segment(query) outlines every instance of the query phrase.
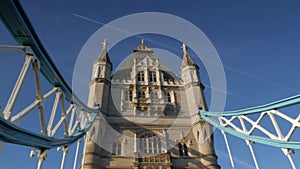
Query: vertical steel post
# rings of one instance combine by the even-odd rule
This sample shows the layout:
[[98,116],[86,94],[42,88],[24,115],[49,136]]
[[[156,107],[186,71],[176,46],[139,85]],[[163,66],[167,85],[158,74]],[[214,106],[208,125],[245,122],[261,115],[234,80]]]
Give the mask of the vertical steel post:
[[76,169],[77,162],[79,150],[80,145],[81,141],[81,140],[80,138],[77,142],[76,150],[75,155],[73,167],[73,169]]
[[45,118],[44,111],[43,100],[43,96],[42,94],[40,81],[39,70],[38,60],[34,60],[32,66],[33,64],[34,74],[35,74],[36,88],[37,97],[36,99],[41,101],[38,107],[40,115],[41,134],[43,135],[47,135],[47,132]]
[[52,133],[51,131],[52,127],[55,117],[56,113],[59,100],[60,96],[60,92],[56,92],[56,95],[53,105],[50,117],[48,124],[47,131],[49,136],[50,135],[51,137]]
[[293,160],[291,156],[291,154],[288,154],[287,156],[289,160],[292,167],[292,169],[296,169],[296,167]]
[[236,169],[235,168],[232,156],[230,148],[228,142],[226,134],[224,131],[221,131],[224,137],[224,138],[226,145],[230,160],[232,168],[232,169]]
[[254,153],[253,147],[252,146],[252,142],[248,140],[246,140],[246,142],[250,150],[254,163],[256,167],[256,169],[260,169],[259,168],[256,157]]
[[70,147],[67,146],[63,147],[62,152],[63,150],[62,162],[61,160],[61,165],[60,169],[64,169],[64,167],[66,155],[68,152],[69,148]]
[[38,165],[37,169],[41,169],[43,161],[43,159],[39,159],[38,161]]
[[69,136],[68,126],[66,118],[67,116],[65,106],[65,101],[64,94],[62,93],[60,93],[61,105],[62,111],[62,115],[61,115],[63,118],[64,132],[64,136]]
[[43,162],[46,158],[47,156],[47,150],[43,149],[39,151],[38,158],[38,164],[37,169],[41,169]]

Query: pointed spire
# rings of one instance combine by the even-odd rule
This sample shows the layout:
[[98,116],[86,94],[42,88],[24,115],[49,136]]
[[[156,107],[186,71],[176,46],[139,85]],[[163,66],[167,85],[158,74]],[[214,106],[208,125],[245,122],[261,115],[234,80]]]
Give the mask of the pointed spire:
[[108,44],[107,39],[104,39],[103,43],[102,41],[101,44],[102,42],[102,47],[103,47],[101,52],[100,53],[98,57],[95,61],[96,62],[109,62],[107,63],[112,64],[108,55],[107,50],[107,46]]
[[106,50],[107,49],[107,45],[108,45],[107,39],[103,39],[105,40],[102,42],[101,42],[103,47],[103,51],[105,49]]
[[187,51],[188,48],[183,42],[182,47],[184,55],[183,56],[182,63],[181,67],[190,66],[194,66],[198,67],[193,60],[192,60]]
[[187,47],[183,42],[182,47],[184,54],[185,56],[187,53]]

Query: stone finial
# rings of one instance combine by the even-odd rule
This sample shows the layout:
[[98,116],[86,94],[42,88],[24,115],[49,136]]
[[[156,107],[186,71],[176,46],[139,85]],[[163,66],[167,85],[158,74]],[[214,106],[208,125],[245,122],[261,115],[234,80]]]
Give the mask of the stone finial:
[[183,42],[182,47],[184,54],[188,53],[187,52],[187,47]]
[[137,47],[136,47],[134,51],[151,51],[151,49],[145,45],[144,39],[141,39],[141,45]]
[[105,49],[106,49],[108,44],[107,39],[103,39],[105,40],[102,42],[101,42],[104,50]]

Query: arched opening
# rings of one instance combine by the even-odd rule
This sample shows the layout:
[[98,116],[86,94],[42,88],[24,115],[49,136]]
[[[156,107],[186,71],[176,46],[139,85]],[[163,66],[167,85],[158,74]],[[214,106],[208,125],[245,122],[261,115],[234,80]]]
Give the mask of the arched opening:
[[188,148],[186,144],[184,143],[180,143],[179,142],[178,147],[179,156],[182,157],[186,156],[187,158],[188,154]]
[[156,76],[156,72],[154,71],[150,71],[150,80],[149,78],[150,82],[156,82],[157,81]]
[[138,91],[138,98],[145,98],[146,96],[145,97],[145,92],[143,91]]
[[139,82],[144,81],[145,81],[145,76],[144,71],[140,71],[137,75],[137,79]]

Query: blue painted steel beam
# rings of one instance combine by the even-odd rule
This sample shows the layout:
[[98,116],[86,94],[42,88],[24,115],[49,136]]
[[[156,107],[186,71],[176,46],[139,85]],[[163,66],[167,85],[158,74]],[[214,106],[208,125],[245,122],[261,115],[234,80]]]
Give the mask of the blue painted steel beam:
[[300,95],[295,95],[297,96],[294,96],[277,101],[267,104],[255,107],[251,107],[251,108],[234,111],[222,112],[212,112],[201,110],[199,111],[201,118],[220,130],[245,140],[249,140],[255,142],[267,145],[272,146],[283,148],[300,149],[300,142],[297,142],[281,140],[272,139],[264,137],[245,134],[246,133],[239,132],[230,127],[226,127],[222,126],[219,122],[213,119],[215,117],[236,116],[246,115],[255,113],[259,113],[270,110],[277,109],[289,106],[300,103]]
[[2,118],[0,118],[0,140],[6,142],[28,146],[34,147],[42,149],[47,149],[54,148],[58,146],[65,146],[70,144],[82,137],[92,124],[95,119],[97,114],[100,110],[99,108],[90,108],[80,101],[78,97],[73,93],[71,89],[65,81],[60,73],[54,64],[46,50],[39,39],[33,28],[20,3],[16,0],[0,0],[0,18],[6,27],[19,45],[24,46],[30,46],[33,52],[35,57],[39,60],[40,64],[40,71],[50,83],[54,86],[59,87],[65,95],[65,97],[70,103],[74,103],[78,106],[79,110],[83,110],[87,112],[93,113],[91,117],[91,122],[85,128],[71,136],[62,138],[56,138],[44,136],[35,133],[21,128],[9,122]]
[[38,59],[40,63],[41,72],[52,85],[55,86],[60,87],[64,93],[66,98],[69,102],[74,102],[82,108],[96,113],[98,112],[98,109],[91,109],[81,102],[78,98],[72,91],[58,70],[44,47],[39,39],[23,9],[20,3],[16,0],[0,0],[0,18],[19,45],[24,46],[30,46],[35,55]]
[[255,107],[233,111],[221,112],[217,112],[201,111],[203,115],[216,116],[236,116],[248,114],[251,114],[259,112],[263,112],[269,110],[281,108],[289,106],[300,103],[300,95],[296,95],[294,96],[277,101],[267,104]]
[[208,116],[203,114],[202,110],[200,110],[201,118],[212,125],[220,130],[240,138],[244,140],[248,140],[250,141],[259,143],[275,147],[284,148],[296,149],[300,149],[300,142],[296,142],[279,140],[272,139],[264,137],[256,136],[252,135],[248,135],[244,133],[236,131],[235,130],[231,128],[225,127],[219,124],[219,123],[212,119]]
[[54,148],[59,146],[63,146],[71,144],[76,141],[80,138],[85,134],[85,131],[78,132],[74,135],[69,137],[56,139],[57,138],[51,137],[46,137],[32,132],[28,132],[28,131],[19,127],[18,127],[4,119],[4,118],[0,117],[0,141],[16,144],[33,147],[40,149],[49,149]]

